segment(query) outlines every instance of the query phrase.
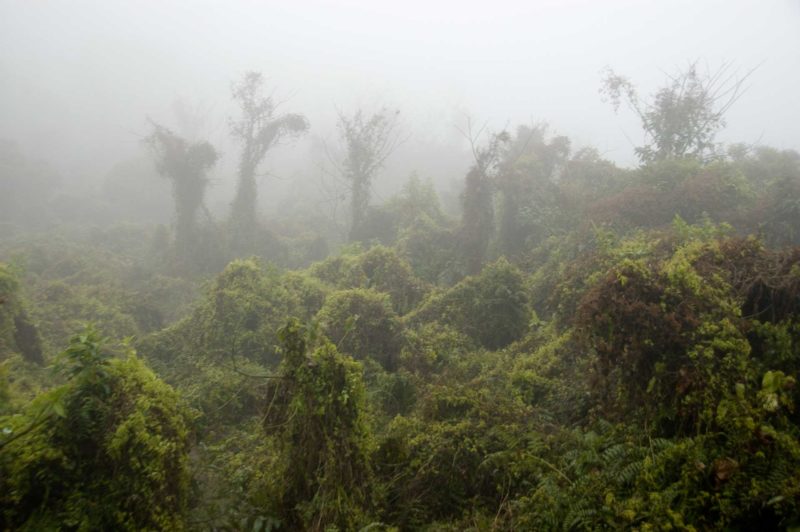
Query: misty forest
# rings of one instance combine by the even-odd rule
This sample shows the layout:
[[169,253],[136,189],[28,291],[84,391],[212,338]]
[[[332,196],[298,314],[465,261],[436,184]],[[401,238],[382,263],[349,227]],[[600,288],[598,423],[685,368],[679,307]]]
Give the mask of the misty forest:
[[[800,64],[800,9],[790,2],[759,3],[719,3],[709,12],[679,15],[664,1],[652,8],[584,2],[533,2],[529,11],[487,15],[493,6],[446,8],[410,3],[411,15],[355,2],[338,9],[323,1],[284,10],[247,3],[202,3],[156,8],[157,3],[0,2],[0,300],[0,530],[199,530],[265,532],[291,530],[800,530],[800,144],[797,69]],[[386,44],[392,25],[419,32],[420,46]],[[563,20],[588,26],[606,8],[608,29],[578,32]],[[764,40],[744,39],[726,28],[736,18]],[[680,44],[682,28],[708,27]],[[480,27],[488,31],[480,37],[458,34]],[[426,51],[441,30],[442,47]]]

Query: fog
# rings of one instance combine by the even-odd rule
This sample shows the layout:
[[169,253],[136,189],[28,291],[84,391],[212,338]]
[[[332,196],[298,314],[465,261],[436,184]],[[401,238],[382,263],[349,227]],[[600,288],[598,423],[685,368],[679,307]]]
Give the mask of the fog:
[[[148,117],[188,136],[207,139],[221,151],[222,159],[213,171],[209,205],[217,212],[226,210],[234,187],[238,150],[229,135],[228,118],[236,114],[230,84],[248,70],[261,71],[285,111],[303,113],[310,122],[310,134],[268,153],[260,196],[264,209],[273,210],[290,189],[313,190],[326,175],[324,147],[336,151],[336,112],[385,107],[400,109],[404,143],[391,157],[375,183],[375,201],[392,194],[412,172],[433,180],[445,198],[457,196],[458,185],[471,161],[463,132],[467,119],[493,130],[547,121],[553,131],[571,138],[574,147],[591,145],[619,165],[636,165],[633,149],[643,136],[635,118],[623,110],[617,115],[598,93],[601,71],[606,65],[634,80],[645,95],[662,85],[666,74],[697,60],[712,69],[726,62],[742,75],[755,68],[738,103],[727,114],[727,127],[717,140],[767,144],[780,148],[800,148],[800,3],[793,0],[751,1],[645,1],[425,2],[386,3],[365,1],[235,2],[1,1],[0,10],[0,138],[14,142],[27,156],[47,160],[68,187],[93,192],[115,164],[142,157]],[[193,125],[176,119],[176,101],[198,118]]]
[[800,530],[800,67],[800,0],[427,0],[0,0],[0,530],[312,530]]

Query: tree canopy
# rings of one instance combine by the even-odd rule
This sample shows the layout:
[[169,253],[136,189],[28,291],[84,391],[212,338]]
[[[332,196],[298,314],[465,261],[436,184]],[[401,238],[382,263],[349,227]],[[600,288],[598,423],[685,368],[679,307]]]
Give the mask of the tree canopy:
[[609,99],[616,112],[623,102],[639,119],[647,140],[645,145],[637,147],[635,151],[642,163],[689,156],[705,160],[716,154],[714,140],[716,135],[725,124],[725,114],[738,100],[744,88],[744,83],[751,72],[741,77],[737,76],[731,64],[724,64],[714,71],[703,68],[699,62],[693,62],[685,69],[668,76],[666,85],[656,91],[650,100],[643,100],[639,95],[636,86],[627,78],[608,68],[605,72],[600,93]]

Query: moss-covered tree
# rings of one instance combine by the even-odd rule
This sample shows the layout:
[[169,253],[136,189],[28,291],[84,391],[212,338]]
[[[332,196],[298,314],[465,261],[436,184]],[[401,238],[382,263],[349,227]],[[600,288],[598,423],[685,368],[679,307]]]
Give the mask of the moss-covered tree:
[[159,124],[152,123],[153,132],[144,140],[153,153],[157,170],[163,176],[170,179],[176,215],[175,224],[175,244],[177,255],[185,268],[191,266],[191,260],[195,256],[198,243],[197,218],[198,210],[202,207],[208,180],[206,173],[217,162],[218,154],[210,143],[203,141],[191,143]]
[[358,109],[350,116],[340,112],[337,125],[342,143],[345,149],[345,156],[341,166],[341,172],[349,184],[351,219],[349,239],[352,241],[359,240],[365,229],[363,225],[366,218],[370,200],[372,186],[375,175],[395,149],[400,139],[398,131],[398,121],[399,111],[386,109],[385,107],[368,116],[362,109]]
[[272,410],[267,410],[267,431],[276,430],[281,454],[278,494],[279,509],[290,528],[302,528],[308,530],[326,530],[332,527],[349,530],[366,524],[373,497],[372,474],[369,458],[371,439],[364,416],[365,396],[361,365],[350,358],[339,354],[335,346],[313,334],[297,320],[291,320],[279,331],[284,356],[279,373],[283,381],[274,388],[284,401]]
[[258,195],[257,178],[258,170],[268,151],[283,139],[302,135],[310,128],[307,119],[302,115],[294,113],[278,114],[278,105],[271,96],[264,95],[264,81],[262,73],[251,71],[245,73],[240,81],[233,86],[233,97],[240,109],[240,116],[231,121],[231,129],[234,137],[241,142],[241,149],[236,194],[232,204],[230,220],[235,253],[245,253],[253,249],[258,228],[257,211],[257,201]]

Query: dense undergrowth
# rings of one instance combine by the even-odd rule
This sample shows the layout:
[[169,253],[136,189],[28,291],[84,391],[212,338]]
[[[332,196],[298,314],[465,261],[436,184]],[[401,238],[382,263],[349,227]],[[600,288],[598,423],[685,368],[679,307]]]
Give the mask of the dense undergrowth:
[[[508,179],[534,175],[526,189],[507,183],[518,205],[503,211],[512,196],[495,198],[502,222],[492,228],[480,257],[463,255],[476,247],[475,236],[440,212],[435,196],[416,185],[369,215],[386,222],[337,254],[297,269],[294,260],[238,258],[211,276],[176,271],[167,257],[140,243],[159,237],[143,228],[136,244],[116,250],[103,245],[102,233],[67,238],[20,236],[1,242],[0,293],[0,524],[3,529],[392,530],[598,530],[761,530],[800,527],[800,249],[798,240],[800,156],[765,148],[708,164],[691,159],[654,162],[635,170],[622,170],[585,152],[566,161],[559,179],[537,174],[542,154],[559,147],[551,140],[518,160]],[[412,195],[425,196],[417,210],[398,207]]]

